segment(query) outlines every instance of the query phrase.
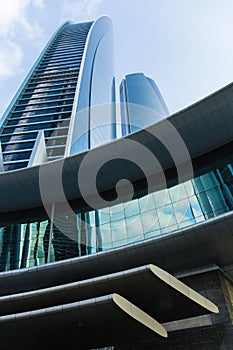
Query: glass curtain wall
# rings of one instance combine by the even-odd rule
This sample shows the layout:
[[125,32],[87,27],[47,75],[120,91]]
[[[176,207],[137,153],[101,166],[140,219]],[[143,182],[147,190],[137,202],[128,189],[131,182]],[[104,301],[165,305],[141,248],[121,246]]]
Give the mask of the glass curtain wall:
[[[35,222],[22,224],[14,223],[0,228],[0,271],[39,265],[48,262],[58,261],[74,257],[81,256],[111,249],[157,236],[164,235],[209,219],[233,210],[233,161],[231,155],[214,170],[199,176],[182,184],[135,199],[128,202],[104,208],[98,211],[89,211],[84,213],[74,212],[70,214],[65,213],[55,214],[55,224],[50,231],[51,224],[49,219],[39,219]],[[50,232],[51,230],[51,250],[48,249]]]
[[4,170],[7,171],[27,167],[39,130],[44,130],[48,160],[49,161],[63,157],[65,149],[71,114],[77,82],[79,75],[82,58],[87,36],[92,23],[73,24],[67,23],[63,29],[58,33],[52,41],[35,68],[26,85],[13,107],[0,131],[0,138],[2,146],[4,166]]
[[[155,83],[151,78],[147,77],[142,73],[135,73],[126,75],[125,79],[123,79],[120,85],[121,119],[122,133],[122,137],[128,134],[136,131],[142,128],[144,128],[160,120],[169,115],[168,109],[159,89]],[[145,107],[144,111],[144,115],[142,116],[137,109],[137,105]],[[154,119],[156,115],[157,120]]]

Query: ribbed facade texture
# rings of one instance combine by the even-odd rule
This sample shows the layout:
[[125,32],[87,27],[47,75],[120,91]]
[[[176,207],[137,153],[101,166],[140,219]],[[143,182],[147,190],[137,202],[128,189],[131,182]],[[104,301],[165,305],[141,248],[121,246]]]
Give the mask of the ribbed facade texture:
[[79,75],[82,58],[87,36],[92,22],[80,24],[68,24],[57,34],[43,54],[39,62],[34,69],[24,88],[9,114],[2,128],[0,137],[2,146],[4,169],[6,171],[27,167],[39,130],[43,130],[45,137],[48,161],[60,158],[64,156],[71,115],[76,87]]

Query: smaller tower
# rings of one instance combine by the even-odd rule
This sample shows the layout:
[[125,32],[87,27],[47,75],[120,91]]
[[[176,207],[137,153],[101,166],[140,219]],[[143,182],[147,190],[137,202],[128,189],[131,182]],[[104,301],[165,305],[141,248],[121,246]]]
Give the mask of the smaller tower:
[[122,130],[122,135],[124,136],[130,133],[138,130],[156,122],[157,121],[162,119],[167,116],[168,116],[169,112],[165,102],[156,84],[151,78],[147,77],[142,73],[133,73],[126,76],[122,81],[120,85],[121,118]]

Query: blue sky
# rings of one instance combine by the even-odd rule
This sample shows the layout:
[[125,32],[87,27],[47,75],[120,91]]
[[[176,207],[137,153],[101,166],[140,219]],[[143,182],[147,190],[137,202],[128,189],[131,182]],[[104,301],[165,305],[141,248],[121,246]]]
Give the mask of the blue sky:
[[118,84],[127,73],[136,72],[142,72],[154,79],[160,88],[171,112],[177,111],[231,82],[233,78],[233,46],[232,42],[233,24],[232,16],[233,10],[233,0],[227,0],[93,0],[8,0],[0,2],[0,116],[5,109],[28,71],[52,34],[60,24],[67,20],[72,20],[77,22],[94,19],[101,15],[106,14],[112,18],[114,30],[116,77]]

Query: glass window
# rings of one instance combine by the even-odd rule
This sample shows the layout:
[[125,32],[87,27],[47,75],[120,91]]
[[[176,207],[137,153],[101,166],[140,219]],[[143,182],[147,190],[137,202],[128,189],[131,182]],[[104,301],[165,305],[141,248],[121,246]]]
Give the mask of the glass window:
[[99,227],[101,235],[102,242],[103,246],[104,246],[109,243],[112,242],[112,235],[110,223],[105,223],[107,224],[100,225]]
[[153,210],[141,214],[141,218],[143,230],[144,234],[145,234],[151,231],[155,231],[160,229],[160,226],[157,214],[155,210]]
[[112,241],[114,246],[122,245],[124,241],[124,244],[128,243],[127,242],[127,238],[126,225],[125,220],[121,220],[117,221],[111,222],[112,236]]
[[193,219],[193,215],[191,211],[190,210],[190,204],[188,199],[184,199],[186,200],[176,201],[178,202],[174,203],[174,210],[176,219],[178,223],[182,221],[192,220]]
[[121,219],[125,217],[124,205],[122,204],[118,204],[120,205],[117,205],[110,207],[110,220],[113,221]]
[[190,200],[191,209],[194,217],[195,217],[196,222],[203,221],[204,219],[203,211],[200,205],[196,196],[191,196],[189,200]]
[[138,199],[136,199],[129,202],[125,203],[124,204],[125,212],[125,216],[128,217],[138,214],[139,214],[140,210],[139,209]]
[[149,211],[155,208],[154,198],[153,194],[148,194],[150,195],[147,195],[143,197],[139,198],[139,200],[140,212],[144,212]]
[[190,197],[194,195],[194,190],[192,182],[192,180],[185,182],[184,185],[186,192],[188,197]]
[[157,209],[157,213],[159,221],[161,228],[166,228],[170,226],[175,225],[176,223],[175,213],[172,205],[168,205]]
[[182,199],[187,198],[187,193],[184,184],[180,184],[178,185],[173,187],[169,189],[169,193],[171,198],[172,203],[174,203]]
[[142,235],[143,237],[143,232],[141,220],[140,216],[136,215],[136,216],[127,217],[126,219],[127,233],[127,237],[141,236]]
[[161,207],[162,207],[171,203],[171,201],[169,193],[167,189],[160,191],[154,193],[154,197],[155,205],[156,208]]

